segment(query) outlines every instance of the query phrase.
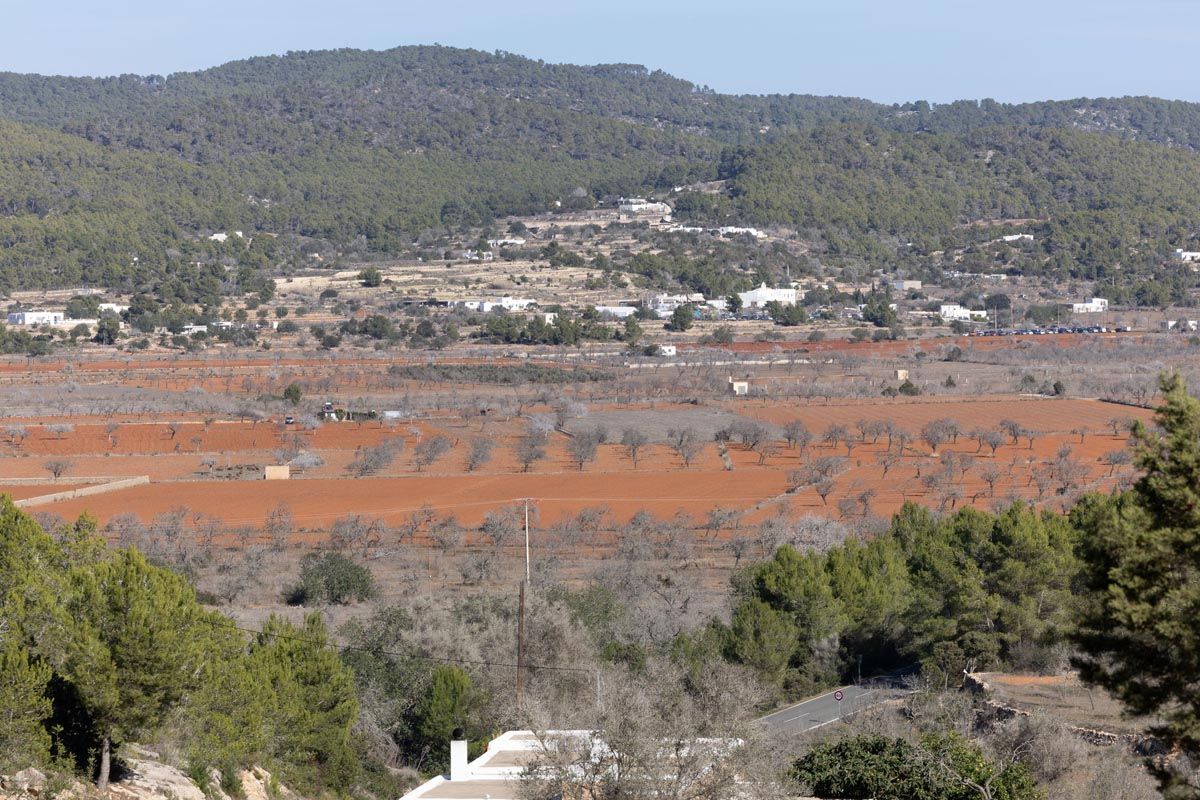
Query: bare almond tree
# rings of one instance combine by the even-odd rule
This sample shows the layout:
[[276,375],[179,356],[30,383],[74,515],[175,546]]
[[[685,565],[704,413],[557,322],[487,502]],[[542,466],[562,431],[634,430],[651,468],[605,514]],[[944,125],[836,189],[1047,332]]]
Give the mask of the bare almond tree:
[[1108,474],[1111,478],[1117,468],[1131,463],[1131,455],[1127,449],[1116,449],[1106,453],[1101,457],[1102,462],[1110,468]]
[[1010,419],[1004,419],[999,422],[999,428],[1010,437],[1012,445],[1016,445],[1025,433],[1022,425],[1014,420]]
[[75,425],[68,423],[57,423],[48,425],[46,427],[47,432],[54,434],[55,438],[61,440],[66,434],[73,433],[75,429]]
[[56,481],[73,467],[73,462],[66,459],[50,459],[43,464],[43,468],[52,475],[53,479]]
[[639,430],[631,428],[627,428],[622,432],[621,443],[626,449],[635,469],[637,468],[639,459],[640,452],[648,443],[648,438],[645,433]]
[[547,435],[542,431],[534,429],[532,427],[518,440],[514,447],[514,454],[517,460],[522,466],[522,472],[528,472],[531,466],[538,461],[543,460],[546,456]]
[[433,465],[443,456],[452,449],[452,442],[448,437],[439,434],[432,437],[424,439],[414,447],[413,456],[413,462],[418,472],[421,472],[424,467]]
[[583,471],[586,464],[595,460],[598,454],[599,438],[594,430],[575,434],[568,443],[567,449],[572,459],[578,466],[579,471]]
[[812,440],[812,434],[801,420],[792,420],[785,425],[783,430],[784,438],[790,449],[794,449],[798,446],[803,454]]
[[24,425],[15,424],[6,426],[5,430],[5,434],[8,438],[10,443],[14,448],[18,448],[28,436],[28,431]]
[[996,484],[1003,476],[1003,472],[995,465],[989,465],[979,472],[979,477],[988,485],[990,497],[995,497],[995,488]]
[[688,427],[680,429],[672,429],[668,431],[668,439],[672,447],[680,457],[685,467],[689,467],[702,448],[697,432],[694,428]]
[[1114,438],[1122,436],[1124,434],[1128,433],[1133,423],[1132,419],[1128,417],[1114,417],[1108,420],[1107,425],[1112,430],[1112,434]]
[[923,426],[921,432],[921,438],[929,448],[931,454],[936,455],[939,448],[946,442],[948,437],[944,428],[939,420],[934,420]]
[[491,460],[494,447],[494,443],[492,439],[481,437],[472,440],[470,446],[466,467],[469,472],[473,472],[485,465]]

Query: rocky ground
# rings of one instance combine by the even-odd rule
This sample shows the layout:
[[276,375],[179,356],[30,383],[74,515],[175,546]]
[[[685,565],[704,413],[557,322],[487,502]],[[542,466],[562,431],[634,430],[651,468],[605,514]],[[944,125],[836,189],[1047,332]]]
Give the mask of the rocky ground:
[[[69,800],[99,800],[104,797],[113,800],[232,800],[219,786],[219,780],[212,781],[213,788],[209,796],[181,771],[158,760],[157,754],[135,748],[134,755],[124,760],[128,771],[120,781],[114,781],[105,793],[69,777],[47,775],[36,769],[29,768],[8,776],[0,776],[0,800],[42,800],[46,798]],[[270,773],[260,768],[240,772],[243,800],[302,800],[285,787],[274,782]]]

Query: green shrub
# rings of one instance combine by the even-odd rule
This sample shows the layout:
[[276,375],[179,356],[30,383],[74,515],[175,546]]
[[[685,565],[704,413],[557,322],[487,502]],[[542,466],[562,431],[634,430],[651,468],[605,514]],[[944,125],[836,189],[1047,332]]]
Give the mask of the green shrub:
[[299,582],[285,591],[285,601],[291,605],[304,605],[311,602],[325,602],[333,604],[343,604],[355,601],[361,602],[377,595],[376,583],[371,571],[339,553],[310,553],[301,560]]

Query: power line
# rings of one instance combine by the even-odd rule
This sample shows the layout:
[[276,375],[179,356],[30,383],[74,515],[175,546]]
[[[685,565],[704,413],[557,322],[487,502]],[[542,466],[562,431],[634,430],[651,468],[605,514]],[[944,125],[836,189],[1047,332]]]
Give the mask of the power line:
[[[332,642],[322,642],[291,634],[270,632],[238,626],[232,622],[222,623],[205,619],[196,619],[197,622],[215,627],[231,629],[259,636],[266,636],[300,642],[320,647],[329,647],[335,650],[387,655],[395,657],[446,663],[453,663],[517,669],[518,665],[510,663],[493,662],[481,660],[461,659],[403,653],[376,648],[337,644]],[[522,665],[521,669],[532,670],[540,670],[592,674],[588,669],[554,666]]]

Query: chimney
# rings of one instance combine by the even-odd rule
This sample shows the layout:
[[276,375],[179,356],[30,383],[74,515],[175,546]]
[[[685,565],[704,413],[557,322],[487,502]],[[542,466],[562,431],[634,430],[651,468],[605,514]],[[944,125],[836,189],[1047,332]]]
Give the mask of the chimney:
[[468,745],[464,732],[460,727],[453,730],[450,746],[450,781],[464,781],[469,778],[468,761]]

